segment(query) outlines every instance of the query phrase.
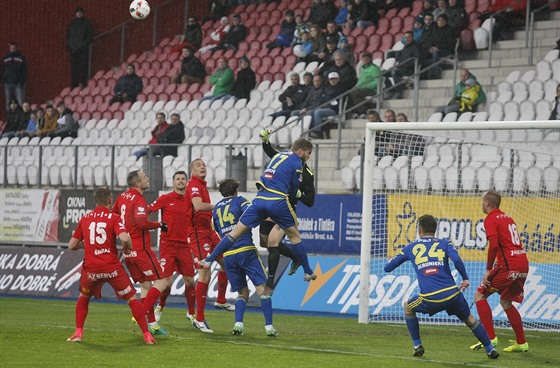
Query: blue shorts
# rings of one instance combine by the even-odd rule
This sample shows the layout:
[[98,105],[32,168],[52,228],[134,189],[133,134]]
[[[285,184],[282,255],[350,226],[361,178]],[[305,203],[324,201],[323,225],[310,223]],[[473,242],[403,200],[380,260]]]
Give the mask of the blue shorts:
[[223,259],[227,274],[231,287],[231,291],[237,292],[247,287],[247,276],[255,286],[261,285],[266,283],[268,278],[266,271],[256,247],[252,246],[246,250],[240,249],[236,249],[226,252]]
[[408,306],[412,311],[427,314],[431,316],[441,311],[446,311],[448,315],[456,315],[461,321],[466,321],[470,314],[470,309],[467,302],[462,293],[459,293],[450,299],[445,301],[439,302],[428,301],[423,297],[417,294],[412,296],[408,301]]
[[240,218],[240,222],[249,227],[254,228],[260,225],[262,221],[269,217],[283,229],[289,228],[297,223],[297,217],[287,197],[276,196],[272,197],[261,196],[262,191],[252,202],[251,206],[248,207]]

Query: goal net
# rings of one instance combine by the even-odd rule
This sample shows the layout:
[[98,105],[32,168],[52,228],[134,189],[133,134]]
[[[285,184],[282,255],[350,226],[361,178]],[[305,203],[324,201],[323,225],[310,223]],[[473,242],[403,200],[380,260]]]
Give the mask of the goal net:
[[[464,261],[472,285],[464,293],[474,315],[478,316],[473,301],[473,296],[486,267],[487,243],[483,222],[485,217],[481,207],[481,195],[487,190],[495,190],[502,194],[501,209],[516,221],[520,239],[529,256],[530,270],[525,286],[525,300],[517,306],[527,328],[560,330],[560,126],[558,121],[527,121],[523,122],[413,123],[368,123],[366,129],[366,146],[363,167],[363,224],[372,224],[363,226],[361,249],[359,323],[377,321],[404,321],[402,304],[419,291],[414,270],[409,261],[390,273],[384,273],[383,266],[402,248],[418,238],[416,222],[421,215],[430,214],[438,219],[437,237],[450,239]],[[499,303],[499,295],[492,295],[489,299],[496,326],[508,326],[507,318]],[[417,314],[422,321],[435,324],[461,323],[456,317],[441,312],[433,316]],[[461,277],[451,265],[454,276],[459,284]]]

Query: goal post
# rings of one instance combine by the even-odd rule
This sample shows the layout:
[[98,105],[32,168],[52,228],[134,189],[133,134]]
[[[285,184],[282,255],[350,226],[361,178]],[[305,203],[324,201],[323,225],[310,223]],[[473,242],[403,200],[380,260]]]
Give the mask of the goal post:
[[[519,236],[527,252],[530,264],[530,271],[525,287],[525,301],[518,306],[526,328],[560,330],[560,172],[560,121],[502,121],[498,122],[445,122],[367,123],[365,131],[365,150],[363,163],[362,200],[362,226],[358,323],[404,321],[402,303],[419,290],[413,268],[406,264],[389,274],[383,271],[384,264],[402,248],[417,238],[416,219],[427,212],[439,219],[436,237],[450,239],[464,261],[472,285],[463,294],[471,306],[474,293],[485,271],[487,247],[483,224],[484,216],[481,207],[481,196],[484,191],[492,189],[502,193],[501,209],[512,216],[518,225]],[[387,157],[381,152],[376,156],[376,131],[390,132],[390,141],[382,141],[380,146],[389,144],[397,148]],[[507,318],[501,309],[498,295],[488,298],[497,324],[507,326]],[[418,314],[422,321],[437,324],[460,323],[456,317],[449,318],[444,312],[431,316]],[[410,137],[420,137],[424,140],[423,155],[410,151]],[[459,273],[452,271],[455,278],[460,281]],[[477,316],[476,308],[472,308],[473,315]]]

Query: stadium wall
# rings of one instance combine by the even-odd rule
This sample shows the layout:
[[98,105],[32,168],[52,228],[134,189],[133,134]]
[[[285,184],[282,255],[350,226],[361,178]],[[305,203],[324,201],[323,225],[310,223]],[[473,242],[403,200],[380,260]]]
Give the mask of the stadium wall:
[[[74,16],[75,7],[85,7],[85,16],[92,21],[97,36],[128,20],[126,27],[126,39],[125,58],[132,53],[138,53],[152,48],[153,15],[142,21],[133,21],[128,12],[129,1],[99,0],[95,1],[25,0],[20,1],[0,0],[0,55],[5,55],[8,50],[8,42],[16,42],[27,59],[28,67],[28,82],[26,88],[27,99],[33,103],[42,103],[53,98],[65,87],[70,85],[70,59],[65,46],[65,34],[67,25]],[[200,18],[208,12],[206,1],[170,0],[149,0],[153,10],[158,4],[171,3],[161,7],[158,15],[159,19],[157,26],[158,42],[165,37],[172,37],[183,32],[184,6],[188,2],[188,12]],[[119,66],[121,32],[117,30],[96,41],[92,55],[92,75],[98,70],[107,70],[113,66]],[[5,102],[3,97],[0,101],[1,111],[5,111]]]

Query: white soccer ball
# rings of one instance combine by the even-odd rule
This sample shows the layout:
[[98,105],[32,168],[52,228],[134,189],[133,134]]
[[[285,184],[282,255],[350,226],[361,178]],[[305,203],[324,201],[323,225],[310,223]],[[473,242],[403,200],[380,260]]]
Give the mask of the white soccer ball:
[[294,56],[295,55],[299,57],[306,57],[307,55],[307,53],[305,49],[302,45],[298,44],[293,47]]
[[131,16],[136,19],[139,20],[145,19],[149,14],[151,9],[149,3],[145,0],[135,0],[131,2],[129,9]]

